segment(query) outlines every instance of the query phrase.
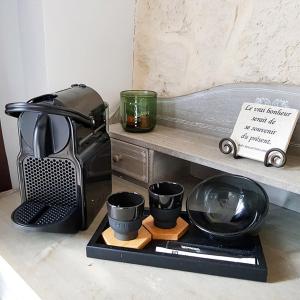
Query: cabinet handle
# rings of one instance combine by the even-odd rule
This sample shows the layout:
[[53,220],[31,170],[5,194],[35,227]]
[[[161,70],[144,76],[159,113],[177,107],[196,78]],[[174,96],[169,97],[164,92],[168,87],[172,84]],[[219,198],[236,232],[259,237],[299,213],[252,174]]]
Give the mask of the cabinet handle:
[[117,155],[113,155],[113,162],[117,163],[118,162],[122,159],[122,156],[119,154],[115,154]]

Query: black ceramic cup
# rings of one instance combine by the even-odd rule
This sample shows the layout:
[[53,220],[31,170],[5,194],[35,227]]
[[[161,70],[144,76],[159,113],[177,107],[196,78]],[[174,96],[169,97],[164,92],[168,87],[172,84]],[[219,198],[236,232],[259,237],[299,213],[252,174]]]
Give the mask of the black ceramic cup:
[[183,186],[177,183],[171,182],[161,182],[155,183],[149,186],[149,199],[150,213],[153,217],[155,226],[166,229],[172,228],[176,226],[176,221],[180,214],[181,210],[184,191]]
[[139,230],[142,224],[143,215],[144,207],[144,197],[137,193],[125,192],[120,192],[109,195],[107,199],[107,206],[109,223],[111,228],[113,229],[115,238],[122,240],[131,240],[136,238]]

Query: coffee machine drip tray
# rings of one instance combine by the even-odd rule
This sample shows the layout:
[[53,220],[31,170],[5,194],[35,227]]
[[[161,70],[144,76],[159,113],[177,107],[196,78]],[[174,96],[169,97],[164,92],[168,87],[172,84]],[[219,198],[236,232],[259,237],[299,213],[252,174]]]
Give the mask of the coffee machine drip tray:
[[40,202],[30,201],[24,201],[12,214],[12,220],[16,225],[29,230],[33,230],[55,232],[59,232],[70,233],[77,232],[80,228],[80,213],[78,207],[66,206],[48,205],[44,203]]
[[[23,161],[23,175],[25,184],[26,200],[12,213],[12,219],[14,223],[27,229],[33,229],[41,231],[62,232],[77,232],[80,228],[80,223],[79,204],[76,192],[76,172],[75,164],[69,159],[65,159],[49,157],[48,158],[38,159],[32,156],[27,156]],[[69,226],[67,225],[70,220],[73,221]]]

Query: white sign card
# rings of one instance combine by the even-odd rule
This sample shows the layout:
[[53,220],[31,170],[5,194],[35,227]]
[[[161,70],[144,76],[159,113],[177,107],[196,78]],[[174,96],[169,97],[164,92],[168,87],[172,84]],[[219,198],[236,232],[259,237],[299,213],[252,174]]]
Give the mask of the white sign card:
[[299,116],[299,111],[295,109],[252,103],[244,103],[242,107],[234,128],[231,137],[235,142],[237,146],[237,156],[245,157],[261,161],[264,161],[266,151],[272,148],[279,148],[285,152],[287,149]]

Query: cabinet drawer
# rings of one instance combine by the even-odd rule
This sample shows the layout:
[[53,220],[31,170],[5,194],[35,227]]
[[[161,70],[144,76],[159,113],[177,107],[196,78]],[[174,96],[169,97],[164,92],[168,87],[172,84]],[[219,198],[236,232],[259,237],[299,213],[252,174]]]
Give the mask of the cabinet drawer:
[[114,139],[111,139],[112,147],[112,169],[116,171],[129,176],[140,181],[148,183],[148,149],[134,145]]

